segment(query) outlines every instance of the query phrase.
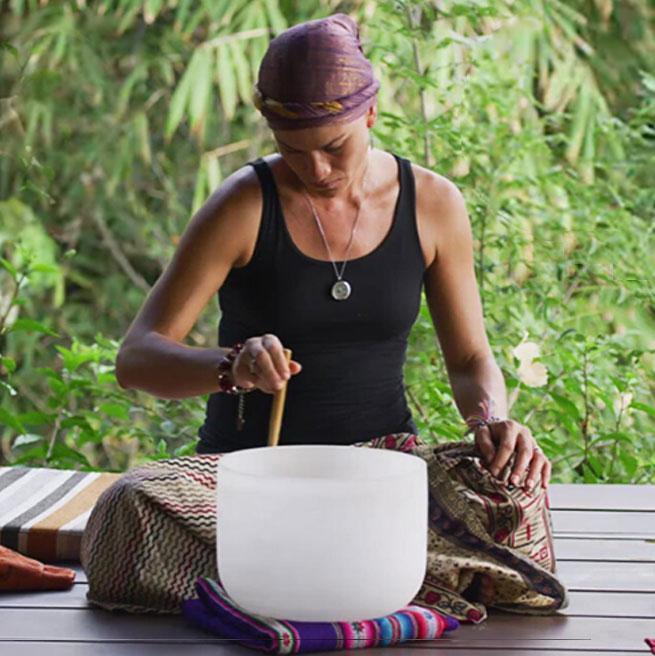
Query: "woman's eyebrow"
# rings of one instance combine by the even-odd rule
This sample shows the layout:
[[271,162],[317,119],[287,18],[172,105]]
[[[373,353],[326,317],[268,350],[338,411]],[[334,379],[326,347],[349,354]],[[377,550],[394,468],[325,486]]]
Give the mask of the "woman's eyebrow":
[[[319,147],[319,150],[322,149],[329,147],[347,135],[343,134],[330,141],[329,143]],[[301,150],[291,146],[290,146],[278,138],[277,137],[277,141],[282,145],[292,150],[296,150],[300,152],[303,152]]]

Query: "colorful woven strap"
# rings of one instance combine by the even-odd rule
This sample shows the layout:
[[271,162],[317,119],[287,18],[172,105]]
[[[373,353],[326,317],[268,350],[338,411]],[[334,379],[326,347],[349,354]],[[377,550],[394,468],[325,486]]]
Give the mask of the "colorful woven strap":
[[390,615],[381,618],[351,622],[302,622],[281,620],[249,614],[230,600],[225,591],[217,581],[201,576],[196,583],[196,590],[199,598],[183,602],[182,611],[188,619],[200,627],[224,638],[248,647],[269,653],[284,654],[390,646],[410,640],[427,640],[439,638],[446,631],[450,631],[460,626],[458,621],[433,609],[415,605],[409,605]]

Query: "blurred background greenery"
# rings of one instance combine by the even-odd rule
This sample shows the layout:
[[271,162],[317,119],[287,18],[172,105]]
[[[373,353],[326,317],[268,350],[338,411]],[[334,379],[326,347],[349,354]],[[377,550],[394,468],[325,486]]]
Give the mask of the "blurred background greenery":
[[[322,0],[4,0],[0,12],[0,462],[119,471],[149,459],[193,453],[205,398],[165,401],[117,387],[113,364],[120,338],[170,258],[190,216],[231,171],[275,148],[270,133],[251,103],[251,88],[269,39],[292,24],[342,11],[360,22],[364,47],[382,83],[374,143],[452,178],[465,194],[474,231],[476,267],[490,342],[507,381],[512,417],[530,427],[554,465],[553,482],[655,482],[655,227],[655,10],[650,0],[438,0],[426,1]],[[422,436],[430,440],[461,439],[462,428],[424,302],[410,342],[406,373],[407,393]],[[215,301],[207,308],[186,341],[192,346],[215,346],[219,313]]]

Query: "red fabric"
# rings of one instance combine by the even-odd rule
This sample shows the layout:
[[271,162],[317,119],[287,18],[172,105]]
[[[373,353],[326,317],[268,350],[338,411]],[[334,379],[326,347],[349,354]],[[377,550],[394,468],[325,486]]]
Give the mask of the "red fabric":
[[75,572],[68,568],[46,565],[37,560],[22,555],[6,547],[0,545],[0,591],[56,590],[68,589],[73,585],[75,578]]
[[651,651],[651,654],[655,654],[655,638],[645,638],[645,642],[646,642]]

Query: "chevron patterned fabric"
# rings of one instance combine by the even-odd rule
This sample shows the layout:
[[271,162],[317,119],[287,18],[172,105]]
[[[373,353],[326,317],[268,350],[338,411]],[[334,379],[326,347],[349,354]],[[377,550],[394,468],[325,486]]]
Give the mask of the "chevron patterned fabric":
[[[414,435],[406,433],[385,436],[353,445],[357,447],[397,449],[427,459],[429,488],[429,524],[427,573],[422,588],[411,603],[431,608],[461,621],[479,623],[486,619],[487,611],[474,592],[479,576],[491,577],[496,591],[491,606],[514,613],[548,615],[568,605],[567,590],[557,577],[547,491],[540,488],[531,496],[519,488],[507,487],[488,472],[473,444],[463,442],[428,445]],[[198,576],[220,581],[216,563],[216,471],[220,453],[153,462],[128,472],[101,495],[89,519],[82,541],[81,560],[89,580],[88,600],[109,609],[121,609],[133,612],[179,613],[183,601],[195,597],[195,583]]]

